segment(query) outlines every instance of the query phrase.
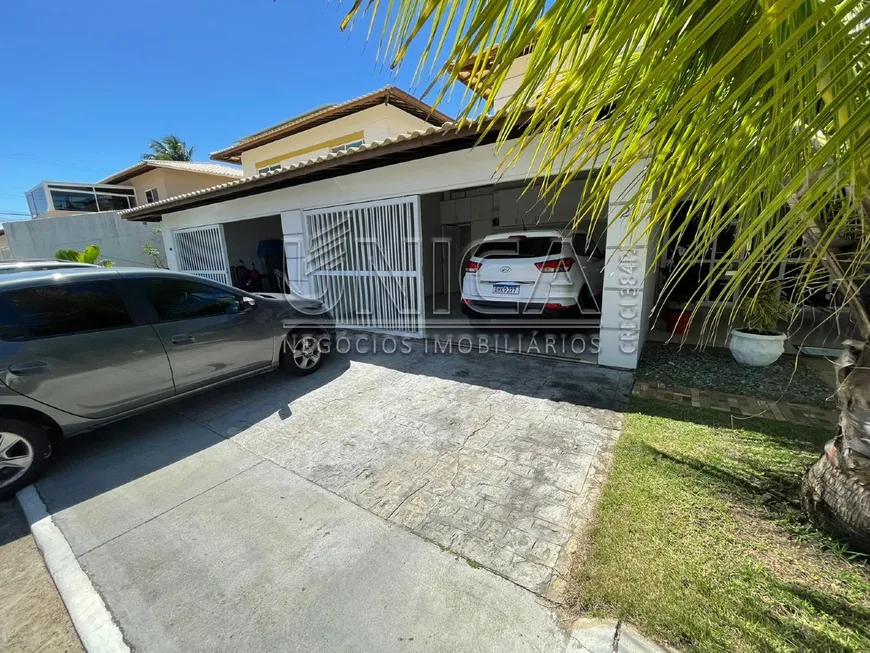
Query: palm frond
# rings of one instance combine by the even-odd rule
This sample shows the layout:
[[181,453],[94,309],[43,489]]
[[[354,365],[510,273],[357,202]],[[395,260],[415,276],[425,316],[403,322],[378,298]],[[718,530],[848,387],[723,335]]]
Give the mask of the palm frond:
[[184,161],[191,161],[193,156],[194,151],[193,147],[188,148],[185,142],[181,140],[175,135],[169,135],[159,140],[151,140],[149,147],[152,152],[141,155],[143,160],[161,160]]
[[54,256],[56,260],[68,261],[79,262],[79,252],[75,250],[71,249],[66,249],[62,250],[58,250]]
[[[651,242],[653,266],[689,229],[695,235],[667,281],[663,299],[724,234],[737,231],[708,276],[695,286],[694,300],[707,295],[716,284],[725,285],[708,317],[711,324],[726,316],[725,300],[743,301],[799,250],[806,253],[790,292],[806,292],[825,271],[843,285],[846,300],[855,299],[870,267],[870,3],[865,0],[660,0],[415,0],[369,0],[352,4],[344,26],[367,16],[372,30],[382,29],[383,57],[396,67],[407,58],[411,42],[422,41],[423,54],[418,67],[433,63],[444,49],[448,52],[437,86],[436,104],[465,70],[485,100],[468,102],[459,119],[472,120],[476,111],[495,114],[502,144],[523,123],[523,135],[507,148],[506,163],[523,150],[535,147],[540,193],[552,201],[580,169],[597,168],[586,192],[592,209],[603,209],[626,175],[644,165],[646,172],[624,200],[632,236],[662,234]],[[506,83],[516,84],[515,60],[522,55],[528,60],[518,86],[502,107],[495,102]],[[848,231],[852,236],[848,252],[838,254],[832,246]]]

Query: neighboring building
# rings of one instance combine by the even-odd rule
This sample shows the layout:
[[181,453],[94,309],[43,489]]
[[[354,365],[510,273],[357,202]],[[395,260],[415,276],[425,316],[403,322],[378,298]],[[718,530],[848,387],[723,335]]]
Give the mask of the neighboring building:
[[127,265],[154,265],[154,260],[142,251],[146,244],[162,249],[162,238],[154,234],[152,226],[133,224],[118,217],[119,210],[132,208],[212,186],[217,183],[239,179],[243,174],[239,168],[208,162],[155,161],[138,162],[95,183],[42,182],[26,194],[32,218],[7,227],[10,254],[15,258],[51,258],[60,249],[81,249],[91,244],[101,245],[103,257]]
[[236,167],[207,162],[190,162],[150,160],[140,162],[100,180],[99,184],[109,184],[115,186],[125,185],[135,190],[136,204],[140,206],[166,198],[191,192],[226,181],[243,177],[243,171]]
[[75,215],[86,213],[119,211],[149,203],[164,198],[208,187],[220,182],[241,177],[243,172],[237,168],[205,162],[143,161],[92,184],[88,183],[43,181],[25,194],[32,219]]
[[8,239],[4,228],[0,225],[0,260],[7,260],[12,258],[11,251],[8,244]]
[[137,206],[135,189],[131,187],[87,184],[68,182],[42,182],[25,194],[32,219],[67,216],[104,211],[117,211]]

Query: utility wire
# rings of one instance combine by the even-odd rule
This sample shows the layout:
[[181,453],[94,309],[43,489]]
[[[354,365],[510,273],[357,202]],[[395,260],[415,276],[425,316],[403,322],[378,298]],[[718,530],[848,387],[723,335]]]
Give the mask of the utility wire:
[[0,158],[6,159],[17,160],[41,164],[62,166],[66,168],[90,172],[101,172],[100,169],[89,166],[83,166],[79,164],[71,164],[67,162],[49,158],[7,151],[8,150],[0,150]]

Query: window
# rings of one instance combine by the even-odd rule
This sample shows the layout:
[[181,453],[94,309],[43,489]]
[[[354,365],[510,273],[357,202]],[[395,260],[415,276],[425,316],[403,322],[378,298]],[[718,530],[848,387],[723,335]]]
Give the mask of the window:
[[145,195],[146,203],[150,204],[159,200],[159,196],[157,188],[152,188],[145,191]]
[[48,211],[48,203],[44,187],[40,186],[35,189],[27,193],[26,196],[32,219]]
[[478,246],[473,257],[484,257],[492,259],[535,258],[560,254],[562,244],[561,239],[548,237],[526,237],[511,239],[485,241]]
[[279,163],[269,166],[258,169],[257,174],[262,174],[273,171],[281,169],[282,165]]
[[331,153],[342,153],[354,148],[359,147],[365,144],[365,140],[360,140],[352,142],[331,148]]
[[137,281],[147,298],[154,307],[160,321],[168,321],[241,313],[240,297],[232,293],[216,287],[194,281],[168,278],[159,279],[142,279]]
[[[135,189],[110,186],[75,186],[56,184],[51,184],[47,186],[50,193],[54,210],[61,211],[91,212],[102,211],[119,211],[135,207]],[[34,197],[34,205],[37,204]]]
[[133,326],[133,321],[113,283],[107,281],[86,282],[44,286],[12,291],[0,296],[0,314],[7,316],[0,323],[0,337],[7,340],[18,340],[30,338],[41,338]]
[[130,202],[131,198],[124,196],[97,194],[97,200],[99,211],[118,211],[127,209],[131,207]]
[[95,212],[98,210],[96,197],[94,193],[51,190],[51,196],[54,210],[61,211]]

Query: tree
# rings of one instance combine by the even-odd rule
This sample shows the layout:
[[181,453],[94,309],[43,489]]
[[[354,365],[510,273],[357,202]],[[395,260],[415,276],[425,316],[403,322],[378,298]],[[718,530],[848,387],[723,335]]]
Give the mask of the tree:
[[55,259],[85,263],[98,265],[104,267],[114,267],[114,262],[108,259],[104,259],[98,262],[101,250],[101,246],[92,244],[80,252],[73,249],[58,250],[55,254]]
[[[483,134],[495,130],[502,145],[521,129],[519,138],[505,150],[506,161],[528,147],[537,149],[535,177],[543,178],[540,193],[552,202],[579,170],[592,167],[601,171],[589,181],[586,210],[603,208],[620,179],[645,162],[646,171],[626,200],[633,237],[650,234],[653,259],[661,258],[691,227],[698,230],[667,281],[662,300],[723,233],[736,234],[707,279],[697,284],[694,299],[706,295],[720,281],[725,289],[704,319],[707,330],[733,314],[727,298],[751,302],[765,281],[776,278],[779,264],[800,250],[806,257],[790,284],[790,299],[798,301],[830,278],[839,286],[843,303],[852,307],[865,342],[870,336],[870,321],[860,296],[870,255],[870,2],[863,0],[478,0],[355,0],[341,28],[369,19],[375,31],[383,30],[383,52],[393,67],[401,65],[416,40],[424,46],[417,70],[447,55],[435,84],[437,103],[460,76],[471,81],[482,100],[468,102],[458,119],[462,124],[477,120]],[[843,354],[843,382],[838,391],[843,427],[804,480],[803,503],[811,517],[866,552],[870,545],[870,344],[860,343]],[[516,58],[525,55],[529,63],[513,96],[497,111],[493,106]]]
[[143,160],[191,161],[193,156],[194,147],[187,148],[186,143],[174,135],[168,135],[159,140],[151,140],[149,147],[152,152],[141,155]]
[[[150,243],[146,243],[142,245],[142,252],[151,259],[153,266],[157,268],[168,269],[168,267],[166,259],[158,247]],[[161,226],[157,225],[152,230],[153,239],[158,245],[163,243]]]

